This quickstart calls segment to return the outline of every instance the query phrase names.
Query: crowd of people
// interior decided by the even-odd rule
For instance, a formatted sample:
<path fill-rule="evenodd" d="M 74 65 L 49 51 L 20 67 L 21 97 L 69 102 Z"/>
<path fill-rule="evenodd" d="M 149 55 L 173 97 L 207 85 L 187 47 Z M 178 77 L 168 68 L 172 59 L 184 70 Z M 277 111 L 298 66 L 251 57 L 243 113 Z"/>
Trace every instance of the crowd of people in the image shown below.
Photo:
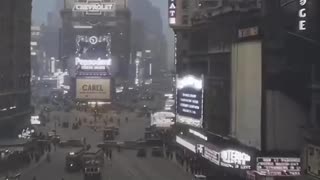
<path fill-rule="evenodd" d="M 32 141 L 27 145 L 25 145 L 18 150 L 7 150 L 1 154 L 3 154 L 0 159 L 0 169 L 1 173 L 12 171 L 22 168 L 29 165 L 34 162 L 35 163 L 39 162 L 42 157 L 46 154 L 49 154 L 51 151 L 51 143 L 50 143 L 45 140 L 42 140 L 36 139 Z"/>

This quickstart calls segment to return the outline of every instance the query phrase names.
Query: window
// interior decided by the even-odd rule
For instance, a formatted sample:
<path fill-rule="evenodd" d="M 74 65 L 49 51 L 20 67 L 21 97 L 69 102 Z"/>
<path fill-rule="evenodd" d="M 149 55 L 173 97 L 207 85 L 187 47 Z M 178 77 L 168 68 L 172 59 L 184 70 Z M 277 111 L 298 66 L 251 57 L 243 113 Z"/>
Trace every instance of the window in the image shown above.
<path fill-rule="evenodd" d="M 189 16 L 188 15 L 184 15 L 182 18 L 182 24 L 187 25 L 185 24 L 189 24 L 188 23 Z"/>
<path fill-rule="evenodd" d="M 188 10 L 189 3 L 188 5 L 188 0 L 184 0 L 183 2 L 182 0 L 182 9 L 186 10 L 187 8 Z"/>

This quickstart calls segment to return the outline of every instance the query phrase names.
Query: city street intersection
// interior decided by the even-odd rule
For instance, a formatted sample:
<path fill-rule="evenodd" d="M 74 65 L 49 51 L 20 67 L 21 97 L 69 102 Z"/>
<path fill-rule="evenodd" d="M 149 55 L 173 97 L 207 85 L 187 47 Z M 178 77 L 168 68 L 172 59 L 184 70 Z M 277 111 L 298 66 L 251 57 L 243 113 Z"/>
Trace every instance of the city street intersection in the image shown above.
<path fill-rule="evenodd" d="M 160 180 L 164 179 L 169 180 L 180 180 L 192 179 L 191 175 L 187 173 L 173 161 L 163 158 L 158 158 L 152 157 L 150 151 L 146 158 L 140 158 L 136 156 L 137 150 L 122 150 L 120 153 L 114 150 L 113 155 L 111 160 L 106 160 L 104 167 L 102 179 L 111 180 Z M 35 176 L 37 180 L 41 179 L 52 180 L 57 180 L 61 179 L 70 180 L 76 180 L 83 179 L 83 176 L 81 172 L 73 173 L 69 173 L 65 171 L 65 155 L 72 150 L 69 148 L 57 148 L 56 151 L 51 152 L 51 163 L 44 161 L 37 166 L 25 170 L 22 174 L 21 180 L 31 180 Z M 136 117 L 136 112 L 122 112 L 119 117 L 121 119 L 120 128 L 120 134 L 116 139 L 120 141 L 133 141 L 144 137 L 144 128 L 149 125 L 149 119 Z M 102 142 L 102 131 L 96 131 L 83 125 L 77 130 L 73 130 L 70 128 L 66 128 L 56 127 L 57 132 L 61 137 L 62 140 L 75 139 L 79 139 L 86 137 L 88 144 L 95 145 Z M 50 113 L 51 119 L 55 116 L 59 116 L 60 119 L 64 118 L 68 118 L 70 122 L 74 121 L 76 117 L 87 118 L 88 120 L 93 119 L 92 113 L 87 113 L 75 111 L 68 112 L 54 112 Z M 54 122 L 50 122 L 46 126 L 43 131 L 48 131 L 54 128 Z M 130 118 L 128 123 L 123 122 L 125 117 Z"/>

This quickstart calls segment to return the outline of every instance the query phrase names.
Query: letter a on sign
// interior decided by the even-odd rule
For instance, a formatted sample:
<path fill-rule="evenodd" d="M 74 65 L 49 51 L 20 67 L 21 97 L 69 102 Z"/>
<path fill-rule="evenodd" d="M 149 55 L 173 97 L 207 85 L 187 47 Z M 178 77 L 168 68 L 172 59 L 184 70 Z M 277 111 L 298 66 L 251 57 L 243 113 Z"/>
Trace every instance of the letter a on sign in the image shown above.
<path fill-rule="evenodd" d="M 172 2 L 169 7 L 169 9 L 176 9 L 176 7 L 174 3 L 175 2 Z"/>

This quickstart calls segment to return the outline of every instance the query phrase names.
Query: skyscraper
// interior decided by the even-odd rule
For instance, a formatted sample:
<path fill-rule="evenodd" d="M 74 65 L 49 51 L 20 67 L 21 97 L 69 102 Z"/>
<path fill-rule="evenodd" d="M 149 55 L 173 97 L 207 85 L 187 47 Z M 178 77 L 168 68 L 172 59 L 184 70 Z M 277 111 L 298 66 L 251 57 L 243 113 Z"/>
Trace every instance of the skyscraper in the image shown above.
<path fill-rule="evenodd" d="M 0 80 L 1 84 L 0 89 L 0 138 L 6 136 L 14 135 L 14 136 L 18 135 L 18 130 L 28 124 L 28 120 L 30 117 L 31 108 L 30 107 L 30 47 L 31 25 L 31 0 L 3 0 L 0 8 L 1 16 L 0 27 L 1 31 L 0 36 L 1 41 L 0 50 Z"/>
<path fill-rule="evenodd" d="M 152 3 L 148 0 L 129 0 L 128 3 L 130 10 L 131 10 L 133 22 L 138 21 L 143 22 L 144 26 L 144 48 L 151 50 L 153 54 L 153 67 L 154 67 L 153 71 L 155 75 L 160 74 L 160 69 L 166 67 L 167 59 L 166 39 L 163 32 L 163 25 L 161 17 L 160 9 L 152 5 Z M 132 28 L 133 32 L 138 32 L 138 31 Z M 134 33 L 131 37 L 135 37 Z"/>

